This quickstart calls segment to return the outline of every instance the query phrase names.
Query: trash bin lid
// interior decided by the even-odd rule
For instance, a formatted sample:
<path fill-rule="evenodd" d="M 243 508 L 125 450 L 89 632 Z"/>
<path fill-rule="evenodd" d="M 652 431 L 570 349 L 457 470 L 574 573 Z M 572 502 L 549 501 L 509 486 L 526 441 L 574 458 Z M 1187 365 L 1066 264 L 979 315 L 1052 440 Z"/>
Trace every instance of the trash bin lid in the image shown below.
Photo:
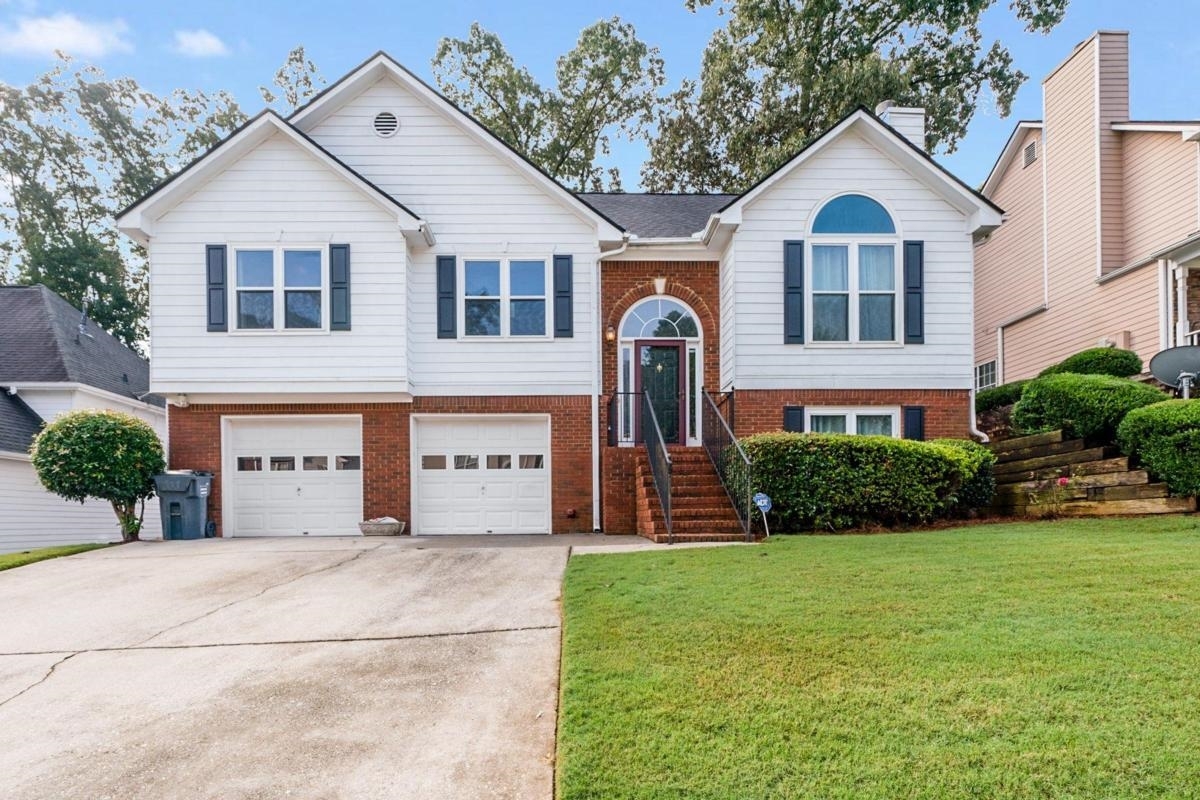
<path fill-rule="evenodd" d="M 184 493 L 189 491 L 196 477 L 189 472 L 185 474 L 173 473 L 167 473 L 154 476 L 154 480 L 156 489 L 159 493 Z"/>

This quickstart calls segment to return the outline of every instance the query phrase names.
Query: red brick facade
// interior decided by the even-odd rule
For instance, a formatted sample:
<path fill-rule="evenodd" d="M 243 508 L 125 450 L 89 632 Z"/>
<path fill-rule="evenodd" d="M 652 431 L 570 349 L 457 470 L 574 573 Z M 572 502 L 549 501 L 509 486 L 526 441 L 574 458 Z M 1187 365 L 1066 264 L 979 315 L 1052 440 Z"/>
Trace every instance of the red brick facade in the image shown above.
<path fill-rule="evenodd" d="M 551 417 L 552 499 L 552 528 L 555 533 L 592 531 L 592 498 L 590 398 L 586 396 L 534 396 L 526 397 L 418 397 L 411 403 L 354 403 L 266 405 L 198 405 L 169 409 L 170 467 L 212 471 L 215 477 L 209 511 L 221 536 L 221 417 L 228 416 L 308 414 L 358 414 L 363 420 L 363 448 L 364 518 L 390 515 L 402 520 L 410 520 L 410 415 L 428 413 L 490 414 L 495 413 L 549 413 Z"/>
<path fill-rule="evenodd" d="M 968 390 L 854 390 L 796 389 L 792 390 L 736 390 L 734 394 L 736 435 L 742 437 L 758 433 L 782 430 L 784 406 L 920 406 L 925 408 L 925 438 L 969 438 L 970 410 L 970 394 Z"/>

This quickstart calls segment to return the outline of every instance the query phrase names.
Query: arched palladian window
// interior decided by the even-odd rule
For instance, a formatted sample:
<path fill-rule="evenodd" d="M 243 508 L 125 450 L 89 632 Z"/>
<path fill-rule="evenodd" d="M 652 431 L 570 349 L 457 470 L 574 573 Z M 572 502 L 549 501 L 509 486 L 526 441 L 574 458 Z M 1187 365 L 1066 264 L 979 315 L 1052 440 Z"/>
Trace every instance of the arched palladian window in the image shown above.
<path fill-rule="evenodd" d="M 695 319 L 691 312 L 679 303 L 667 298 L 651 298 L 640 303 L 629 312 L 622 326 L 621 338 L 643 339 L 693 338 L 699 336 L 699 329 Z"/>
<path fill-rule="evenodd" d="M 896 226 L 890 214 L 879 202 L 860 194 L 847 194 L 833 198 L 818 211 L 812 224 L 808 275 L 809 341 L 816 343 L 870 343 L 898 341 L 898 286 L 900 282 Z"/>

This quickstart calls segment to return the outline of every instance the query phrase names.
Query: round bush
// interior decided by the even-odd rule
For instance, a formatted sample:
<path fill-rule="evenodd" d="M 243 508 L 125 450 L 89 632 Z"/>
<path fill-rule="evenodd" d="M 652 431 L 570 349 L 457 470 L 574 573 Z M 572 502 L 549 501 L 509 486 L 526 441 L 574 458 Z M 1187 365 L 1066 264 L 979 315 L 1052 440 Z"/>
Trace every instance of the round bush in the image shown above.
<path fill-rule="evenodd" d="M 769 494 L 773 499 L 772 529 L 782 532 L 847 529 L 874 524 L 890 525 L 928 522 L 948 514 L 957 504 L 968 457 L 963 450 L 943 445 L 883 437 L 785 433 L 769 433 L 750 437 L 741 442 L 754 464 L 756 490 Z"/>
<path fill-rule="evenodd" d="M 1127 379 L 1104 375 L 1063 373 L 1045 376 L 1029 382 L 1013 411 L 1013 425 L 1024 434 L 1037 433 L 1062 429 L 1065 436 L 1084 438 L 1099 442 L 1112 442 L 1115 438 L 1117 426 L 1132 409 L 1164 401 L 1166 395 L 1151 386 Z"/>
<path fill-rule="evenodd" d="M 1020 398 L 1028 381 L 1022 380 L 997 386 L 976 392 L 975 411 L 978 414 L 1016 403 Z"/>
<path fill-rule="evenodd" d="M 1100 374 L 1118 377 L 1128 377 L 1142 373 L 1142 360 L 1135 352 L 1111 347 L 1098 347 L 1079 352 L 1042 371 L 1038 377 L 1053 374 L 1069 373 L 1080 374 Z"/>
<path fill-rule="evenodd" d="M 1178 495 L 1200 495 L 1200 400 L 1168 400 L 1130 411 L 1118 428 L 1118 441 L 1123 452 L 1130 456 L 1158 480 L 1166 482 L 1171 492 Z"/>
<path fill-rule="evenodd" d="M 972 511 L 989 505 L 995 492 L 996 482 L 994 475 L 995 454 L 985 446 L 969 440 L 957 439 L 937 439 L 933 444 L 947 448 L 959 459 L 962 476 L 961 484 L 953 496 L 953 502 L 949 504 L 948 511 L 955 516 L 966 516 Z"/>

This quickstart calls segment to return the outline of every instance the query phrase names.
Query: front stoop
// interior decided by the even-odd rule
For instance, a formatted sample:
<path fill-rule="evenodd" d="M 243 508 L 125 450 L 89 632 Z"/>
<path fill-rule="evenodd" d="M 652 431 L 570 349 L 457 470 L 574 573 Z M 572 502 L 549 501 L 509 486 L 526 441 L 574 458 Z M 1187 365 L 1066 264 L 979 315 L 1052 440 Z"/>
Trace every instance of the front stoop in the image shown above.
<path fill-rule="evenodd" d="M 1052 513 L 1061 516 L 1105 516 L 1187 513 L 1196 511 L 1196 497 L 1170 497 L 1166 484 L 1152 483 L 1147 471 L 1130 469 L 1129 459 L 1111 447 L 1088 447 L 1083 440 L 1066 440 L 1060 430 L 1048 433 L 1004 440 L 988 445 L 997 456 L 995 471 L 997 489 L 991 508 L 994 513 L 1017 516 L 1041 516 Z M 1070 478 L 1070 486 L 1056 490 L 1051 484 L 1060 477 Z"/>
<path fill-rule="evenodd" d="M 672 462 L 672 516 L 675 542 L 733 542 L 746 540 L 743 529 L 726 492 L 706 452 L 702 448 L 668 447 Z M 635 470 L 635 480 L 637 511 L 637 533 L 657 543 L 668 543 L 668 535 L 663 512 L 657 493 L 647 454 L 638 453 Z"/>

